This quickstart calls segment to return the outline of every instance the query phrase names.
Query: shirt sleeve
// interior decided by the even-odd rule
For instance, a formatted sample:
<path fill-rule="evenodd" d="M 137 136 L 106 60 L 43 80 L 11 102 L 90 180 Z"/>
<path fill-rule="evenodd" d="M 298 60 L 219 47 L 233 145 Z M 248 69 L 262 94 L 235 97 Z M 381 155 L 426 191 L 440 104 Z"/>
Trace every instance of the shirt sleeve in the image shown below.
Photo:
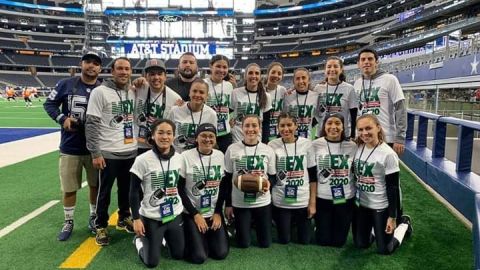
<path fill-rule="evenodd" d="M 135 175 L 141 180 L 143 180 L 143 176 L 145 175 L 147 170 L 147 166 L 146 161 L 139 157 L 137 157 L 134 162 L 134 163 L 130 169 L 130 172 Z"/>
<path fill-rule="evenodd" d="M 228 147 L 227 151 L 226 151 L 224 160 L 225 162 L 225 171 L 228 173 L 232 174 L 233 172 L 233 161 L 231 159 L 231 153 L 230 155 L 231 150 L 232 146 Z"/>
<path fill-rule="evenodd" d="M 393 104 L 397 103 L 398 101 L 403 100 L 405 99 L 403 91 L 399 82 L 397 78 L 393 75 L 391 75 L 392 79 L 391 78 L 389 93 L 391 96 L 391 100 Z"/>
<path fill-rule="evenodd" d="M 269 157 L 268 164 L 268 169 L 267 173 L 270 175 L 275 175 L 276 173 L 276 156 L 273 149 L 271 147 L 267 146 L 269 150 L 267 151 L 269 152 L 268 159 Z"/>
<path fill-rule="evenodd" d="M 387 155 L 385 158 L 385 173 L 386 175 L 395 173 L 400 171 L 399 166 L 398 156 L 393 151 Z"/>
<path fill-rule="evenodd" d="M 102 117 L 102 110 L 104 106 L 105 102 L 104 100 L 103 91 L 101 91 L 98 86 L 91 92 L 88 104 L 87 111 L 87 115 L 92 115 L 98 117 Z"/>

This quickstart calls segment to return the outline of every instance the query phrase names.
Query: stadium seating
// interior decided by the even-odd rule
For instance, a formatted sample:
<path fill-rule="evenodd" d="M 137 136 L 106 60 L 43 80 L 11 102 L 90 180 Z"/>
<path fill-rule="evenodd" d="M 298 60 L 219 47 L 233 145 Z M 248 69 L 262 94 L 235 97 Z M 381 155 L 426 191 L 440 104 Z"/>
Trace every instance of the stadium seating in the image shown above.
<path fill-rule="evenodd" d="M 10 84 L 16 85 L 19 86 L 30 86 L 39 87 L 41 86 L 39 82 L 29 73 L 24 72 L 26 73 L 16 73 L 12 74 L 0 73 L 0 81 L 4 81 Z"/>

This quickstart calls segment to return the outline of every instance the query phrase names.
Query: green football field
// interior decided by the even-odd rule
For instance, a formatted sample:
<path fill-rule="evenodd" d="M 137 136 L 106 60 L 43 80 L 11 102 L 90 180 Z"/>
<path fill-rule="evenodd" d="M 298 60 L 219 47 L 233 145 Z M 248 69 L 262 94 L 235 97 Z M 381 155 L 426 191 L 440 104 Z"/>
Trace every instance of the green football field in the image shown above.
<path fill-rule="evenodd" d="M 412 217 L 414 228 L 413 236 L 405 240 L 402 246 L 391 256 L 376 255 L 374 247 L 364 250 L 354 249 L 350 236 L 345 248 L 329 248 L 312 245 L 305 246 L 296 244 L 282 245 L 274 243 L 271 248 L 263 249 L 255 247 L 240 249 L 233 246 L 228 257 L 223 261 L 216 261 L 209 259 L 204 265 L 193 265 L 184 261 L 173 261 L 164 251 L 158 269 L 273 269 L 277 270 L 282 269 L 473 269 L 472 232 L 460 222 L 441 204 L 428 193 L 412 176 L 402 169 L 401 176 L 405 211 Z M 88 208 L 87 199 L 87 191 L 84 187 L 78 194 L 78 202 L 75 214 L 75 228 L 71 240 L 64 242 L 57 241 L 56 237 L 63 220 L 63 213 L 61 203 L 57 203 L 47 210 L 6 235 L 0 238 L 0 269 L 51 269 L 58 268 L 87 239 L 92 236 L 87 229 Z M 58 176 L 58 151 L 37 157 L 0 169 L 0 230 L 17 221 L 48 202 L 61 199 Z M 87 268 L 92 269 L 144 269 L 137 256 L 132 241 L 132 235 L 111 228 L 112 238 L 111 245 L 100 249 Z M 35 103 L 35 108 L 25 108 L 23 102 L 9 103 L 0 101 L 0 127 L 57 127 L 55 123 L 46 116 L 40 103 Z M 111 212 L 113 212 L 117 202 L 115 194 L 112 198 Z M 22 121 L 13 117 L 21 114 L 25 114 Z M 82 261 L 84 257 L 78 256 L 77 260 Z"/>

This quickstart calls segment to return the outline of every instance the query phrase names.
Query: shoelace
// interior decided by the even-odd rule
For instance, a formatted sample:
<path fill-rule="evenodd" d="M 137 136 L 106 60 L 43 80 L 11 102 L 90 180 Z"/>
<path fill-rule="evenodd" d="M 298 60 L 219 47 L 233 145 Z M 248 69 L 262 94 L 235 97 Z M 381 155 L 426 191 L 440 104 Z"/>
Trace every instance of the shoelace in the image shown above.
<path fill-rule="evenodd" d="M 71 231 L 73 228 L 73 223 L 69 222 L 66 222 L 63 227 L 62 231 Z"/>

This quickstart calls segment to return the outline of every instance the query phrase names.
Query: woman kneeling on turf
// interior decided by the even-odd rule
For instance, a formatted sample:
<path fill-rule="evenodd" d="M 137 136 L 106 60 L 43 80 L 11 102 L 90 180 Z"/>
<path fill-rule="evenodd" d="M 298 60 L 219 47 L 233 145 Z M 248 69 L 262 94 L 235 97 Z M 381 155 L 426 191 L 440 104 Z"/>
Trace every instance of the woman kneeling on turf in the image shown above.
<path fill-rule="evenodd" d="M 184 219 L 186 246 L 186 258 L 195 263 L 201 264 L 209 257 L 220 260 L 225 258 L 228 255 L 229 249 L 228 241 L 222 214 L 224 198 L 225 193 L 220 191 L 220 186 L 225 187 L 221 182 L 224 176 L 224 156 L 222 152 L 213 148 L 216 143 L 216 129 L 214 125 L 207 123 L 199 125 L 196 131 L 196 139 L 197 147 L 186 151 L 182 153 L 185 160 L 186 176 L 185 182 L 182 178 L 179 184 L 179 192 L 187 213 L 184 213 Z"/>
<path fill-rule="evenodd" d="M 324 121 L 321 126 L 320 138 L 314 141 L 313 144 L 317 166 L 318 176 L 316 207 L 317 211 L 315 218 L 316 228 L 316 244 L 324 246 L 342 247 L 346 242 L 349 231 L 353 215 L 355 196 L 355 183 L 352 178 L 351 171 L 351 165 L 356 149 L 355 143 L 351 141 L 345 141 L 344 117 L 339 113 L 326 114 Z"/>
<path fill-rule="evenodd" d="M 131 169 L 130 203 L 134 225 L 135 236 L 134 242 L 141 260 L 148 267 L 158 266 L 162 241 L 164 236 L 172 258 L 177 259 L 183 258 L 185 245 L 182 215 L 183 207 L 178 191 L 177 185 L 185 176 L 185 163 L 182 155 L 176 153 L 172 145 L 175 134 L 175 124 L 165 118 L 154 122 L 152 126 L 152 149 L 137 157 Z M 139 191 L 143 191 L 144 196 L 140 203 Z"/>
<path fill-rule="evenodd" d="M 356 203 L 355 213 L 352 226 L 354 245 L 360 248 L 368 248 L 375 239 L 378 253 L 383 254 L 390 254 L 394 252 L 396 248 L 400 246 L 406 233 L 410 234 L 412 230 L 409 218 L 404 218 L 398 228 L 396 223 L 397 213 L 397 205 L 399 193 L 399 163 L 397 154 L 384 141 L 385 135 L 377 118 L 373 115 L 369 114 L 365 114 L 357 119 L 358 149 L 354 157 L 353 170 L 357 182 Z M 374 232 L 374 237 L 372 234 L 372 227 Z"/>
<path fill-rule="evenodd" d="M 316 193 L 316 171 L 314 154 L 311 140 L 295 135 L 298 126 L 295 117 L 287 113 L 281 113 L 278 118 L 278 129 L 281 137 L 269 142 L 269 146 L 273 148 L 276 156 L 276 164 L 277 178 L 272 190 L 273 214 L 273 218 L 277 227 L 278 235 L 278 239 L 281 244 L 286 244 L 290 242 L 291 235 L 292 231 L 291 224 L 295 222 L 297 229 L 297 241 L 301 244 L 309 244 L 312 230 L 310 220 L 315 214 L 316 209 L 315 205 Z"/>

